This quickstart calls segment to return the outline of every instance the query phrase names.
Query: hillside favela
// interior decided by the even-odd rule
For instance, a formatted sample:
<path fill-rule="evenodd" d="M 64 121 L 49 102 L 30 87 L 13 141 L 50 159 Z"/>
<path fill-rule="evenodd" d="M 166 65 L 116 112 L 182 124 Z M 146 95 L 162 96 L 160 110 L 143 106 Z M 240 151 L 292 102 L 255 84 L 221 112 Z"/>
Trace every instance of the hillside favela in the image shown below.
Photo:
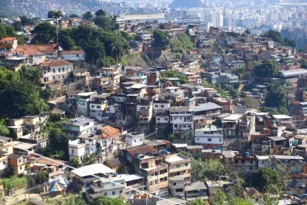
<path fill-rule="evenodd" d="M 307 0 L 0 0 L 0 205 L 307 205 Z"/>

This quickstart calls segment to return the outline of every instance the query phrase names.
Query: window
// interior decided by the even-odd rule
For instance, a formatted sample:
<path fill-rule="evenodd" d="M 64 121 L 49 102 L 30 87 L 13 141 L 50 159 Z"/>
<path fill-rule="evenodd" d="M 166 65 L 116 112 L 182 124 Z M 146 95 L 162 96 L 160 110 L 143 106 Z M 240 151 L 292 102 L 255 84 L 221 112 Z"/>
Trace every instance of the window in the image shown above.
<path fill-rule="evenodd" d="M 176 168 L 180 168 L 180 165 L 176 165 Z"/>
<path fill-rule="evenodd" d="M 123 192 L 123 190 L 120 190 L 120 194 L 124 193 Z"/>
<path fill-rule="evenodd" d="M 213 140 L 210 138 L 208 138 L 208 141 L 211 142 Z"/>
<path fill-rule="evenodd" d="M 157 118 L 157 121 L 160 121 L 160 118 Z"/>
<path fill-rule="evenodd" d="M 112 191 L 112 195 L 115 195 L 115 191 Z"/>
<path fill-rule="evenodd" d="M 104 195 L 107 196 L 107 192 L 105 192 Z"/>
<path fill-rule="evenodd" d="M 175 183 L 174 181 L 173 186 L 176 186 L 176 182 Z"/>
<path fill-rule="evenodd" d="M 61 72 L 61 68 L 58 68 L 58 72 Z"/>
<path fill-rule="evenodd" d="M 222 139 L 219 139 L 219 142 L 222 142 Z"/>
<path fill-rule="evenodd" d="M 155 105 L 155 108 L 158 108 L 158 105 Z"/>
<path fill-rule="evenodd" d="M 186 163 L 185 166 L 188 166 L 188 163 Z"/>
<path fill-rule="evenodd" d="M 161 105 L 161 108 L 164 108 L 164 105 Z"/>
<path fill-rule="evenodd" d="M 183 192 L 183 189 L 176 189 L 176 192 Z"/>
<path fill-rule="evenodd" d="M 53 73 L 57 72 L 55 71 L 57 70 L 53 69 Z"/>
<path fill-rule="evenodd" d="M 168 118 L 165 118 L 165 120 L 168 120 Z"/>

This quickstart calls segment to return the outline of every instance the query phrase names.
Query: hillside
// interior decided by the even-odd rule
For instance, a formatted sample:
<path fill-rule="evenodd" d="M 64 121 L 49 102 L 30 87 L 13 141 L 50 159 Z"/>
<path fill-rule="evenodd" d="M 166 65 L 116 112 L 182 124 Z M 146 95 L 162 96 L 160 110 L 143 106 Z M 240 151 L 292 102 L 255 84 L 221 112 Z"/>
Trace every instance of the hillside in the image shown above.
<path fill-rule="evenodd" d="M 13 9 L 9 6 L 10 4 L 8 0 L 1 0 L 0 3 L 0 18 L 4 18 L 8 17 L 19 16 L 20 14 L 19 12 Z"/>
<path fill-rule="evenodd" d="M 189 8 L 202 7 L 206 6 L 199 0 L 175 0 L 170 4 L 170 8 Z"/>
<path fill-rule="evenodd" d="M 99 10 L 102 6 L 102 3 L 98 0 L 64 0 L 66 1 L 60 0 L 32 0 L 28 1 L 20 0 L 16 0 L 12 1 L 8 0 L 0 0 L 0 6 L 0 11 L 3 10 L 8 10 L 4 8 L 11 8 L 11 10 L 14 10 L 25 15 L 31 16 L 35 16 L 46 17 L 49 10 L 61 10 L 65 12 L 67 14 L 73 14 L 71 13 L 79 14 L 83 14 L 87 11 L 95 11 Z M 4 9 L 1 8 L 3 5 Z"/>

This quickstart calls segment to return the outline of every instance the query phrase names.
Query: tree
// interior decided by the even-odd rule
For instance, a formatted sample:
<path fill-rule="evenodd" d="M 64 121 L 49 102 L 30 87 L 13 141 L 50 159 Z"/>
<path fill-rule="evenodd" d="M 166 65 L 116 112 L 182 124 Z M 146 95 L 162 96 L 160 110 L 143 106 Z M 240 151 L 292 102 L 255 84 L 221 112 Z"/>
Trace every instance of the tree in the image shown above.
<path fill-rule="evenodd" d="M 70 164 L 71 166 L 76 168 L 80 167 L 80 162 L 78 158 L 76 157 L 75 157 L 71 159 Z"/>
<path fill-rule="evenodd" d="M 87 46 L 86 46 L 84 50 L 85 50 L 86 58 L 85 58 L 87 62 L 94 64 L 98 63 L 98 60 L 102 58 L 104 58 L 105 54 L 105 49 L 104 44 L 102 44 L 97 38 L 96 40 L 89 42 Z"/>
<path fill-rule="evenodd" d="M 37 25 L 32 32 L 34 34 L 35 34 L 34 38 L 32 39 L 32 43 L 35 44 L 46 44 L 50 43 L 51 40 L 55 40 L 54 39 L 56 35 L 55 30 L 56 30 L 54 26 L 51 24 L 47 22 L 44 22 Z"/>
<path fill-rule="evenodd" d="M 173 70 L 168 70 L 164 72 L 161 75 L 162 79 L 164 80 L 166 78 L 177 78 L 181 81 L 179 82 L 184 84 L 189 82 L 188 81 L 187 76 L 183 74 L 178 72 L 179 71 Z"/>
<path fill-rule="evenodd" d="M 255 76 L 263 78 L 268 77 L 275 77 L 277 75 L 278 71 L 278 69 L 274 61 L 267 61 L 262 64 L 255 66 L 254 71 Z"/>
<path fill-rule="evenodd" d="M 96 12 L 95 13 L 96 16 L 106 16 L 106 12 L 103 10 L 101 9 Z"/>
<path fill-rule="evenodd" d="M 296 46 L 296 42 L 293 40 L 291 40 L 287 38 L 284 39 L 284 44 L 287 46 L 289 46 L 293 48 L 297 47 Z"/>
<path fill-rule="evenodd" d="M 6 120 L 4 119 L 0 119 L 0 136 L 9 136 L 10 132 L 8 128 L 6 126 Z"/>
<path fill-rule="evenodd" d="M 22 25 L 20 21 L 15 21 L 13 24 L 14 30 L 17 31 L 21 31 L 22 29 Z M 19 42 L 18 41 L 18 43 L 19 43 Z"/>
<path fill-rule="evenodd" d="M 73 18 L 79 18 L 79 15 L 75 14 L 72 14 L 68 17 Z"/>
<path fill-rule="evenodd" d="M 42 70 L 36 67 L 28 66 L 23 65 L 19 71 L 20 75 L 20 77 L 34 83 L 34 84 L 39 85 L 41 80 L 42 74 Z"/>
<path fill-rule="evenodd" d="M 7 36 L 17 36 L 17 34 L 13 26 L 7 26 L 5 27 Z"/>
<path fill-rule="evenodd" d="M 48 18 L 53 18 L 57 19 L 62 17 L 63 16 L 63 12 L 58 10 L 59 11 L 53 10 L 55 11 L 49 11 L 48 14 Z"/>
<path fill-rule="evenodd" d="M 29 24 L 30 22 L 31 24 L 31 18 L 30 20 L 27 16 L 23 15 L 24 16 L 20 16 L 20 22 L 22 26 L 23 27 Z"/>
<path fill-rule="evenodd" d="M 241 104 L 247 108 L 257 109 L 259 108 L 259 104 L 257 100 L 251 97 L 245 97 L 247 98 L 242 98 L 240 102 L 243 103 Z"/>
<path fill-rule="evenodd" d="M 61 39 L 61 46 L 66 50 L 72 50 L 75 46 L 75 41 L 69 36 L 65 36 L 65 37 Z"/>
<path fill-rule="evenodd" d="M 263 35 L 265 37 L 273 38 L 272 39 L 274 42 L 283 43 L 283 39 L 281 35 L 278 31 L 270 30 Z"/>
<path fill-rule="evenodd" d="M 13 118 L 28 115 L 33 115 L 38 114 L 42 112 L 48 108 L 47 104 L 44 101 L 40 96 L 40 90 L 38 86 L 32 82 L 20 75 L 20 73 L 8 70 L 4 68 L 0 68 L 0 99 L 6 99 L 1 101 L 0 102 L 0 111 L 3 118 Z"/>
<path fill-rule="evenodd" d="M 226 198 L 226 194 L 221 190 L 219 189 L 213 194 L 212 201 L 212 205 L 224 205 L 227 197 Z"/>
<path fill-rule="evenodd" d="M 154 41 L 153 42 L 153 47 L 163 50 L 167 49 L 168 45 L 169 47 L 170 42 L 169 38 L 166 32 L 161 31 L 159 30 L 155 30 L 153 34 Z"/>
<path fill-rule="evenodd" d="M 276 194 L 280 192 L 284 186 L 283 179 L 279 171 L 271 169 L 272 168 L 263 168 L 259 170 L 253 172 L 252 177 L 252 186 L 257 188 L 261 191 L 264 192 L 268 192 L 268 191 L 272 194 Z"/>
<path fill-rule="evenodd" d="M 287 97 L 288 95 L 286 90 L 279 84 L 275 83 L 270 83 L 272 84 L 266 84 L 268 92 L 267 91 L 267 95 L 265 99 L 265 106 L 270 107 L 275 107 L 284 111 L 285 107 L 287 109 L 288 104 L 287 103 Z"/>
<path fill-rule="evenodd" d="M 214 180 L 218 176 L 224 175 L 226 172 L 225 166 L 218 160 L 215 160 L 209 159 L 205 161 L 204 161 L 200 159 L 198 160 L 192 160 L 192 172 L 193 178 L 195 178 L 197 180 L 205 180 L 203 179 Z"/>
<path fill-rule="evenodd" d="M 93 21 L 94 17 L 93 14 L 89 11 L 87 12 L 83 15 L 83 19 L 89 21 Z"/>
<path fill-rule="evenodd" d="M 7 35 L 7 34 L 5 26 L 1 23 L 0 24 L 0 39 L 8 36 Z"/>
<path fill-rule="evenodd" d="M 42 184 L 48 182 L 48 177 L 49 179 L 47 172 L 40 170 L 36 172 L 35 181 L 37 184 Z"/>
<path fill-rule="evenodd" d="M 248 202 L 242 198 L 236 197 L 234 197 L 230 199 L 228 204 L 231 205 L 253 205 L 253 203 Z"/>
<path fill-rule="evenodd" d="M 278 205 L 279 203 L 278 198 L 271 197 L 271 194 L 264 194 L 264 198 L 262 203 L 260 204 L 263 205 Z"/>
<path fill-rule="evenodd" d="M 91 202 L 90 200 L 90 205 L 126 205 L 126 204 L 122 198 L 110 198 L 102 196 L 94 198 Z"/>

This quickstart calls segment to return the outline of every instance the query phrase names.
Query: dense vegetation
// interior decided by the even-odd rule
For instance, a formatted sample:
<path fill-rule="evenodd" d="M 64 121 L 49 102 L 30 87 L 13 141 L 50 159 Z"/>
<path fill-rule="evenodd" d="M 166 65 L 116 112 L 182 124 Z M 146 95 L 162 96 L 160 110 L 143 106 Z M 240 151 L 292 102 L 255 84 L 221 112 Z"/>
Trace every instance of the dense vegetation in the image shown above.
<path fill-rule="evenodd" d="M 61 124 L 67 119 L 60 120 L 51 118 L 51 120 L 47 122 L 46 126 L 44 128 L 43 132 L 47 134 L 48 134 L 49 137 L 48 146 L 44 149 L 38 151 L 45 156 L 57 159 L 66 160 L 68 160 L 69 155 L 68 152 L 68 148 L 67 150 L 69 140 L 72 138 L 67 135 L 67 134 L 63 132 L 61 128 Z"/>
<path fill-rule="evenodd" d="M 33 68 L 23 69 L 19 72 L 10 71 L 4 68 L 0 68 L 0 99 L 6 99 L 0 101 L 0 110 L 2 118 L 14 118 L 27 115 L 33 115 L 38 114 L 42 112 L 49 108 L 42 97 L 43 93 L 39 86 L 40 70 Z"/>
<path fill-rule="evenodd" d="M 170 47 L 172 52 L 177 53 L 183 54 L 188 50 L 192 50 L 194 48 L 194 44 L 193 43 L 187 34 L 181 34 L 177 36 L 179 37 L 170 41 Z"/>
<path fill-rule="evenodd" d="M 177 78 L 181 81 L 179 82 L 184 84 L 189 82 L 188 81 L 187 76 L 183 74 L 178 72 L 179 71 L 173 70 L 167 70 L 167 71 L 162 73 L 161 76 L 162 79 L 169 78 Z"/>
<path fill-rule="evenodd" d="M 266 61 L 261 64 L 255 66 L 254 71 L 254 75 L 261 78 L 270 77 L 276 77 L 276 76 L 278 73 L 278 68 L 275 62 L 270 60 Z"/>
<path fill-rule="evenodd" d="M 283 178 L 280 172 L 276 170 L 274 170 L 270 168 L 263 168 L 259 170 L 253 172 L 252 179 L 252 185 L 257 188 L 261 191 L 263 192 L 267 192 L 273 194 L 279 194 L 282 189 L 283 189 L 284 185 Z"/>
<path fill-rule="evenodd" d="M 293 40 L 289 40 L 291 39 L 285 38 L 283 40 L 281 33 L 277 31 L 271 30 L 270 30 L 267 32 L 262 36 L 267 37 L 268 37 L 272 38 L 273 41 L 284 45 L 289 46 L 293 48 L 297 47 L 296 46 L 296 42 Z"/>
<path fill-rule="evenodd" d="M 1 0 L 0 3 L 0 18 L 5 18 L 14 17 L 19 15 L 19 12 L 15 10 L 14 10 L 8 6 L 9 4 L 9 0 Z"/>
<path fill-rule="evenodd" d="M 129 50 L 129 46 L 127 41 L 120 32 L 115 30 L 116 28 L 116 21 L 114 17 L 107 17 L 103 11 L 97 11 L 94 19 L 92 19 L 98 27 L 98 29 L 90 25 L 82 25 L 76 28 L 59 29 L 59 43 L 65 50 L 84 49 L 86 56 L 86 61 L 92 64 L 98 65 L 104 65 L 106 60 L 112 58 L 114 62 L 119 62 L 123 55 L 127 54 Z M 32 31 L 35 36 L 32 40 L 32 44 L 46 44 L 52 42 L 56 42 L 56 27 L 48 23 L 42 23 L 37 25 L 33 31 Z M 86 13 L 85 16 L 92 15 Z M 54 13 L 49 15 L 55 15 Z"/>
<path fill-rule="evenodd" d="M 272 83 L 270 84 L 266 84 L 267 88 L 267 95 L 265 99 L 265 105 L 266 107 L 277 108 L 278 112 L 282 114 L 288 114 L 288 110 L 287 93 L 286 89 L 281 85 L 276 83 Z"/>
<path fill-rule="evenodd" d="M 168 47 L 170 43 L 170 40 L 167 33 L 163 31 L 157 30 L 156 29 L 153 33 L 153 36 L 154 40 L 152 46 L 157 49 L 166 50 Z"/>

